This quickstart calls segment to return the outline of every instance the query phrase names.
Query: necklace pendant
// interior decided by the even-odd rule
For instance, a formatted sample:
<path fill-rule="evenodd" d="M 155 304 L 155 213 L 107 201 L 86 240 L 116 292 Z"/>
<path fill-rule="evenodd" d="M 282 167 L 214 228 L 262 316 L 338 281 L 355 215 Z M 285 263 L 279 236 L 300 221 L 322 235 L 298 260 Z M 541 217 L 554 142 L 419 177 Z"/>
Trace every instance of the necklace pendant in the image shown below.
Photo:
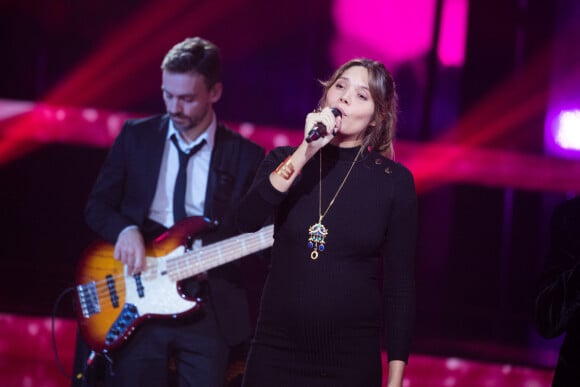
<path fill-rule="evenodd" d="M 312 260 L 316 260 L 320 252 L 324 251 L 325 247 L 325 238 L 328 234 L 328 230 L 323 224 L 319 222 L 309 227 L 309 231 L 308 248 L 312 249 L 310 256 Z"/>

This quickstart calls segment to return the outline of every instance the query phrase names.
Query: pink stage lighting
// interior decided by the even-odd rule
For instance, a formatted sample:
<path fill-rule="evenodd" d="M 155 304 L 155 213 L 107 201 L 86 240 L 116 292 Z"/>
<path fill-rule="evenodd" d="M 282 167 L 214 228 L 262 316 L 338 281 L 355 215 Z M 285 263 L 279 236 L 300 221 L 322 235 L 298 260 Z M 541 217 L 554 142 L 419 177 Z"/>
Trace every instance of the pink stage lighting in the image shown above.
<path fill-rule="evenodd" d="M 392 70 L 403 64 L 414 63 L 423 59 L 428 55 L 432 45 L 436 6 L 436 0 L 335 0 L 333 4 L 333 15 L 336 31 L 330 50 L 333 62 L 337 66 L 355 57 L 369 57 L 383 62 Z M 467 26 L 468 0 L 444 0 L 441 18 L 441 30 L 437 50 L 439 60 L 443 66 L 461 67 L 464 62 Z"/>

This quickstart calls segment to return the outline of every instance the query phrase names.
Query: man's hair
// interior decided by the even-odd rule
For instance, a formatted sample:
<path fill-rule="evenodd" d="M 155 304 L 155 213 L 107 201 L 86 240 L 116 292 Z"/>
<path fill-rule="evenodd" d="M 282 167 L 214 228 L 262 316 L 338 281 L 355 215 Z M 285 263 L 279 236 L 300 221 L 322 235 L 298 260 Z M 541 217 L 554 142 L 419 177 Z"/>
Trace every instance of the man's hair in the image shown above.
<path fill-rule="evenodd" d="M 221 58 L 219 48 L 214 44 L 206 40 L 199 37 L 188 38 L 172 47 L 165 56 L 161 65 L 162 70 L 175 73 L 181 73 L 194 72 L 203 76 L 207 87 L 209 89 L 219 82 L 221 82 Z"/>

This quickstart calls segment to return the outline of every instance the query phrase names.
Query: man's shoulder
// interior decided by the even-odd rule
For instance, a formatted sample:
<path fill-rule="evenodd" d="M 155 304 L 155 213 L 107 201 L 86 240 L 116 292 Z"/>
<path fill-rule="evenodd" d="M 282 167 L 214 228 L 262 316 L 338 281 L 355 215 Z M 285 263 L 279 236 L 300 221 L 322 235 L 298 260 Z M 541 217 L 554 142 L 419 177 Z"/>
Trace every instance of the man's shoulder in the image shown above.
<path fill-rule="evenodd" d="M 163 124 L 168 121 L 167 115 L 157 114 L 159 115 L 154 115 L 148 116 L 129 119 L 125 122 L 125 127 L 149 128 L 158 128 Z"/>
<path fill-rule="evenodd" d="M 116 144 L 122 142 L 140 144 L 144 142 L 151 141 L 152 137 L 162 136 L 167 126 L 168 119 L 167 115 L 155 115 L 153 116 L 149 116 L 136 118 L 132 118 L 125 120 L 120 130 L 115 139 Z"/>
<path fill-rule="evenodd" d="M 228 127 L 220 123 L 216 134 L 217 140 L 217 144 L 224 144 L 228 143 L 236 146 L 240 148 L 245 152 L 254 152 L 264 154 L 265 150 L 263 147 L 249 139 L 242 136 L 242 135 Z"/>

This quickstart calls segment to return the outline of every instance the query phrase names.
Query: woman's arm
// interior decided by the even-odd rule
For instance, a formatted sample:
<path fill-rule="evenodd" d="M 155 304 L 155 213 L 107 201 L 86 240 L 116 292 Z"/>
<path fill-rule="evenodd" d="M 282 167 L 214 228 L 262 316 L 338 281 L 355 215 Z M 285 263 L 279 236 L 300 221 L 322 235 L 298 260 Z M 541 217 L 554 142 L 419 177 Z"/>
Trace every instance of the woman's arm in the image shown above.
<path fill-rule="evenodd" d="M 285 147 L 275 148 L 266 158 L 260 167 L 253 184 L 246 196 L 242 200 L 236 213 L 237 222 L 239 230 L 243 232 L 254 232 L 264 225 L 265 221 L 271 217 L 276 207 L 283 200 L 305 165 L 320 149 L 329 143 L 340 130 L 341 118 L 337 119 L 328 107 L 319 112 L 315 112 L 307 114 L 304 132 L 307 133 L 316 123 L 321 122 L 327 126 L 334 128 L 333 133 L 309 143 L 304 140 L 297 148 Z"/>
<path fill-rule="evenodd" d="M 330 134 L 311 142 L 302 141 L 295 151 L 279 164 L 269 177 L 272 186 L 281 192 L 287 192 L 292 185 L 300 171 L 309 160 L 323 147 L 329 143 L 340 130 L 341 123 L 341 119 L 335 117 L 330 108 L 326 108 L 319 112 L 313 112 L 307 115 L 304 131 L 306 135 L 316 123 L 320 122 L 329 128 L 334 128 L 331 135 Z"/>
<path fill-rule="evenodd" d="M 400 165 L 393 169 L 392 178 L 393 187 L 385 246 L 383 270 L 383 293 L 385 317 L 385 330 L 386 346 L 389 362 L 397 360 L 407 362 L 410 350 L 412 335 L 414 328 L 416 296 L 415 283 L 415 255 L 417 232 L 417 200 L 412 173 Z"/>

